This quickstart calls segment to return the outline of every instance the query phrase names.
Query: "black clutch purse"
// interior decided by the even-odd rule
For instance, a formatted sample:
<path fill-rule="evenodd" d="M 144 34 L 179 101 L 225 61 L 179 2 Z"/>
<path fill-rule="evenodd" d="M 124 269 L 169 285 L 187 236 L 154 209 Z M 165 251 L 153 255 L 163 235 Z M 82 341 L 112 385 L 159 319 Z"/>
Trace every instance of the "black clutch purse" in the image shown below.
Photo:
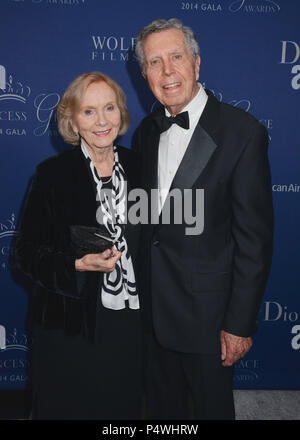
<path fill-rule="evenodd" d="M 77 257 L 80 258 L 87 254 L 101 253 L 107 249 L 109 249 L 114 245 L 114 241 L 105 227 L 100 225 L 100 227 L 89 227 L 81 225 L 71 225 L 70 228 L 70 232 L 71 246 Z"/>

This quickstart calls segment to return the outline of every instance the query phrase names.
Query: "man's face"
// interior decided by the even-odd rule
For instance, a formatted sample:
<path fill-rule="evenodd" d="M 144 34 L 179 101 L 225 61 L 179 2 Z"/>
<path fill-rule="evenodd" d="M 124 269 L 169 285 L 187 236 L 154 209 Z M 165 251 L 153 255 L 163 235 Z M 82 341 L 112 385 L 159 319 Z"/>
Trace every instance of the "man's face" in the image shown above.
<path fill-rule="evenodd" d="M 197 81 L 199 77 L 200 61 L 198 54 L 195 61 L 187 45 L 183 32 L 177 29 L 170 29 L 150 34 L 144 42 L 144 47 L 145 70 L 143 74 L 146 79 L 151 90 L 160 103 L 165 106 L 172 115 L 178 114 L 196 95 L 198 90 Z"/>

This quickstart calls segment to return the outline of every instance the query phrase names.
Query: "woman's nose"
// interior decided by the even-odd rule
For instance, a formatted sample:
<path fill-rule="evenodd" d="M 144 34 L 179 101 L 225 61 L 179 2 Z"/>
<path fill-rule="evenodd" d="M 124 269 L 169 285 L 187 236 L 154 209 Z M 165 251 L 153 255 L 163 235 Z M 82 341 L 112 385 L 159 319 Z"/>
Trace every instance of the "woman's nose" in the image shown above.
<path fill-rule="evenodd" d="M 104 112 L 102 112 L 98 111 L 97 113 L 96 124 L 101 126 L 105 126 L 107 124 L 107 120 L 105 116 Z"/>

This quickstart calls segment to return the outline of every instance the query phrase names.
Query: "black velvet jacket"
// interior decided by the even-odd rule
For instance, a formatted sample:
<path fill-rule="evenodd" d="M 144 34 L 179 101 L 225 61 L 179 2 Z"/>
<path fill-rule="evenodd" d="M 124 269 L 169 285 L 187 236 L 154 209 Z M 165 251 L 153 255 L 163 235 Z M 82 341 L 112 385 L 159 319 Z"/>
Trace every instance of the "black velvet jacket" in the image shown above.
<path fill-rule="evenodd" d="M 47 328 L 62 328 L 69 334 L 81 333 L 90 339 L 94 338 L 96 317 L 96 300 L 98 290 L 101 286 L 103 274 L 96 272 L 76 272 L 75 267 L 75 258 L 70 245 L 70 225 L 76 225 L 97 226 L 96 217 L 96 202 L 95 191 L 80 147 L 61 153 L 44 161 L 38 166 L 28 194 L 24 212 L 20 224 L 18 238 L 16 244 L 16 261 L 21 270 L 31 277 L 36 287 L 31 312 L 34 322 L 38 323 Z M 132 151 L 123 147 L 118 147 L 119 159 L 126 173 L 128 190 L 139 186 L 139 176 L 140 168 L 138 156 Z M 135 266 L 139 237 L 139 225 L 133 225 L 127 224 L 125 230 L 125 234 L 133 261 Z"/>

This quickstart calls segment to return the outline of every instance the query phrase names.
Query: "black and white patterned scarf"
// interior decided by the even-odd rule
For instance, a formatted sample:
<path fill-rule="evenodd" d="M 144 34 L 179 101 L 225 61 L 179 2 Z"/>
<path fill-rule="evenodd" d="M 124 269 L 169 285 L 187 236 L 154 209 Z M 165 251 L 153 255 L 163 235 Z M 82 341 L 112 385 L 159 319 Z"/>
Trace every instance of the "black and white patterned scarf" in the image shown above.
<path fill-rule="evenodd" d="M 97 214 L 97 221 L 105 226 L 111 236 L 115 241 L 114 247 L 123 254 L 117 262 L 114 271 L 109 273 L 104 273 L 101 294 L 101 301 L 104 307 L 115 310 L 119 310 L 128 307 L 132 309 L 139 309 L 139 299 L 137 294 L 135 276 L 133 266 L 126 239 L 123 233 L 124 228 L 127 193 L 127 188 L 125 174 L 124 170 L 118 159 L 118 152 L 114 145 L 114 163 L 112 175 L 112 188 L 109 190 L 102 189 L 103 183 L 90 156 L 88 151 L 82 140 L 81 142 L 81 149 L 89 165 L 96 187 L 97 201 L 98 205 Z M 125 304 L 128 300 L 128 306 Z"/>

